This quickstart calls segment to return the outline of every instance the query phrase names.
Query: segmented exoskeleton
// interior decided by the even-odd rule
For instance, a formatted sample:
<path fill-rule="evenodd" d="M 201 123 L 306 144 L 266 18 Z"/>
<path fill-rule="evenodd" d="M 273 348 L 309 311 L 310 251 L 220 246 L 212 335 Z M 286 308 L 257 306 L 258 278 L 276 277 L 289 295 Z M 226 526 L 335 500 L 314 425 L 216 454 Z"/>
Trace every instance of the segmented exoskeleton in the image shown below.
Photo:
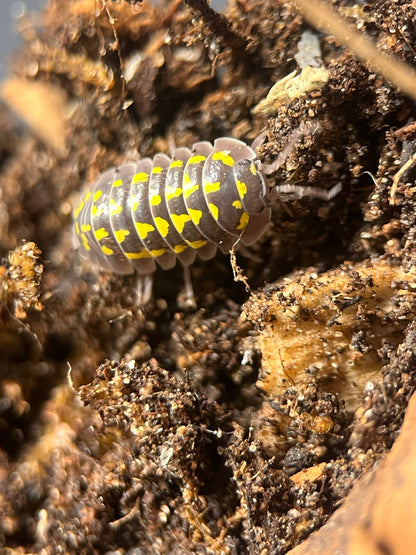
<path fill-rule="evenodd" d="M 157 154 L 153 159 L 147 158 L 112 168 L 100 174 L 95 184 L 86 189 L 74 211 L 75 229 L 81 248 L 81 254 L 100 267 L 118 274 L 129 274 L 136 270 L 143 280 L 150 277 L 156 269 L 156 262 L 164 269 L 172 268 L 178 260 L 186 267 L 193 263 L 197 254 L 203 260 L 212 259 L 218 247 L 223 252 L 229 252 L 237 242 L 248 247 L 262 236 L 271 219 L 270 191 L 286 193 L 295 192 L 328 199 L 338 192 L 283 185 L 272 189 L 267 187 L 262 168 L 253 149 L 243 142 L 233 138 L 218 138 L 214 143 L 198 142 L 190 149 L 177 147 L 171 159 L 166 154 Z M 149 297 L 148 291 L 143 297 Z"/>

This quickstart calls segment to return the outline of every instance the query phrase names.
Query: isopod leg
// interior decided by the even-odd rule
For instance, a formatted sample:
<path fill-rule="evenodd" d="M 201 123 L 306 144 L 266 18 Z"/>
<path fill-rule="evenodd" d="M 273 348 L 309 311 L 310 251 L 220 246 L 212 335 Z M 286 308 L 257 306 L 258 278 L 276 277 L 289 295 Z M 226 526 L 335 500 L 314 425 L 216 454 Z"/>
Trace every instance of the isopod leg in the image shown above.
<path fill-rule="evenodd" d="M 325 201 L 328 201 L 334 198 L 342 189 L 342 185 L 338 183 L 330 189 L 326 190 L 314 187 L 308 186 L 285 184 L 274 187 L 268 195 L 269 199 L 271 200 L 282 195 L 287 195 L 294 198 L 298 198 L 309 197 L 321 199 Z"/>
<path fill-rule="evenodd" d="M 192 282 L 190 268 L 189 266 L 183 266 L 184 287 L 183 291 L 179 295 L 178 299 L 178 303 L 183 309 L 190 310 L 196 310 L 197 306 Z"/>
<path fill-rule="evenodd" d="M 139 307 L 143 306 L 149 302 L 152 298 L 153 280 L 153 274 L 149 274 L 147 275 L 139 275 L 137 279 L 136 300 L 136 305 Z"/>

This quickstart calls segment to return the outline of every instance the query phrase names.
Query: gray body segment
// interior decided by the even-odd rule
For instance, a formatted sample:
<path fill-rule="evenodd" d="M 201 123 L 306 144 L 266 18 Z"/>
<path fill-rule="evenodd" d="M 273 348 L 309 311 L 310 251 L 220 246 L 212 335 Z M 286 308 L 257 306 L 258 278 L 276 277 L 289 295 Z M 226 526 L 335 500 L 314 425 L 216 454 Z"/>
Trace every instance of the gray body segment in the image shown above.
<path fill-rule="evenodd" d="M 155 271 L 157 263 L 166 270 L 175 265 L 177 259 L 185 266 L 192 264 L 196 255 L 205 260 L 212 258 L 218 248 L 227 253 L 237 241 L 245 245 L 253 244 L 264 232 L 270 220 L 270 209 L 266 207 L 266 184 L 261 171 L 257 169 L 255 152 L 243 142 L 232 138 L 220 138 L 212 145 L 207 142 L 196 143 L 191 149 L 177 148 L 171 159 L 163 154 L 157 154 L 152 160 L 148 158 L 109 169 L 100 175 L 94 185 L 86 189 L 74 211 L 74 227 L 82 255 L 101 268 L 120 274 L 128 274 L 136 270 L 140 276 L 148 276 Z"/>

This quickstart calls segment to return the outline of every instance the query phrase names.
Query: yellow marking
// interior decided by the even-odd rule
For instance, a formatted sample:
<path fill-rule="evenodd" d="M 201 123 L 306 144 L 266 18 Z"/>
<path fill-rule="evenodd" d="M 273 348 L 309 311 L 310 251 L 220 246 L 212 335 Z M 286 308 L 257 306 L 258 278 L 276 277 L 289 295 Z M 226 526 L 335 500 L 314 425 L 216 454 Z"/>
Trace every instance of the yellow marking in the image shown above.
<path fill-rule="evenodd" d="M 74 211 L 74 218 L 76 219 L 82 210 L 89 199 L 91 195 L 91 191 L 87 191 L 83 198 Z"/>
<path fill-rule="evenodd" d="M 140 201 L 134 199 L 136 198 L 132 195 L 131 194 L 130 201 L 132 204 L 132 210 L 133 214 L 138 208 L 140 204 Z"/>
<path fill-rule="evenodd" d="M 88 242 L 88 240 L 86 236 L 82 233 L 80 236 L 82 241 L 83 248 L 87 251 L 91 250 L 91 248 Z"/>
<path fill-rule="evenodd" d="M 188 209 L 188 211 L 191 217 L 191 219 L 194 225 L 198 225 L 202 217 L 202 211 L 200 210 L 192 209 Z"/>
<path fill-rule="evenodd" d="M 169 168 L 182 167 L 183 165 L 183 161 L 181 160 L 176 160 L 172 161 L 169 167 Z"/>
<path fill-rule="evenodd" d="M 149 233 L 155 230 L 154 226 L 150 224 L 136 222 L 136 224 L 135 225 L 140 238 L 145 239 Z"/>
<path fill-rule="evenodd" d="M 188 198 L 192 193 L 199 189 L 199 185 L 194 183 L 191 179 L 188 173 L 185 173 L 183 178 L 184 190 L 183 188 L 184 194 L 184 198 Z"/>
<path fill-rule="evenodd" d="M 166 220 L 160 217 L 155 217 L 154 219 L 157 229 L 161 235 L 162 237 L 166 237 L 169 231 L 169 222 Z"/>
<path fill-rule="evenodd" d="M 130 234 L 130 231 L 126 229 L 121 229 L 114 232 L 114 234 L 115 238 L 118 243 L 122 243 L 125 240 L 126 236 Z"/>
<path fill-rule="evenodd" d="M 166 200 L 170 200 L 173 198 L 178 197 L 182 194 L 182 190 L 183 191 L 181 187 L 176 187 L 166 186 L 165 189 Z"/>
<path fill-rule="evenodd" d="M 199 189 L 199 185 L 195 184 L 192 185 L 184 190 L 184 198 L 186 199 L 195 192 Z"/>
<path fill-rule="evenodd" d="M 241 181 L 237 180 L 236 181 L 237 187 L 240 198 L 241 198 L 242 200 L 247 192 L 247 187 L 245 183 Z"/>
<path fill-rule="evenodd" d="M 123 181 L 122 179 L 118 179 L 113 182 L 113 187 L 119 187 L 123 185 Z"/>
<path fill-rule="evenodd" d="M 84 203 L 80 202 L 74 210 L 73 215 L 74 213 L 74 219 L 77 219 L 81 211 L 84 206 Z"/>
<path fill-rule="evenodd" d="M 227 151 L 221 151 L 214 153 L 212 157 L 213 160 L 218 160 L 222 161 L 225 165 L 232 166 L 234 165 L 234 160 L 229 154 Z"/>
<path fill-rule="evenodd" d="M 242 216 L 241 214 L 240 222 L 236 229 L 239 230 L 240 230 L 244 229 L 247 225 L 249 221 L 249 215 L 245 212 L 243 212 Z"/>
<path fill-rule="evenodd" d="M 185 172 L 183 177 L 184 189 L 185 189 L 193 184 L 189 175 L 189 173 Z"/>
<path fill-rule="evenodd" d="M 109 256 L 113 254 L 113 250 L 110 248 L 106 246 L 102 246 L 101 249 L 104 254 L 108 256 Z"/>
<path fill-rule="evenodd" d="M 93 205 L 91 209 L 92 216 L 96 218 L 101 216 L 103 212 L 103 208 L 102 207 L 98 208 L 96 205 Z"/>
<path fill-rule="evenodd" d="M 135 252 L 128 253 L 124 253 L 127 258 L 131 260 L 133 260 L 145 258 L 150 258 L 151 256 L 149 252 L 145 250 L 140 251 L 142 252 L 134 253 Z"/>
<path fill-rule="evenodd" d="M 80 233 L 79 225 L 77 221 L 75 224 L 75 230 L 77 235 L 81 234 Z"/>
<path fill-rule="evenodd" d="M 188 245 L 178 245 L 173 248 L 174 252 L 178 254 L 183 252 L 184 250 L 188 248 Z"/>
<path fill-rule="evenodd" d="M 161 202 L 161 196 L 158 194 L 154 194 L 153 192 L 150 197 L 150 204 L 154 206 L 158 206 Z"/>
<path fill-rule="evenodd" d="M 156 166 L 152 168 L 152 174 L 158 174 L 162 173 L 163 169 L 163 168 L 159 166 Z"/>
<path fill-rule="evenodd" d="M 99 241 L 106 237 L 108 237 L 109 233 L 106 231 L 104 227 L 102 227 L 95 231 L 94 230 L 94 235 L 97 241 Z"/>
<path fill-rule="evenodd" d="M 155 250 L 151 250 L 150 253 L 152 257 L 158 257 L 163 255 L 166 251 L 166 249 L 157 249 L 159 250 L 153 249 Z"/>
<path fill-rule="evenodd" d="M 175 226 L 179 233 L 183 233 L 182 232 L 186 223 L 187 222 L 191 220 L 191 217 L 187 214 L 183 214 L 179 215 L 171 214 L 171 218 Z"/>
<path fill-rule="evenodd" d="M 190 164 L 197 164 L 206 160 L 206 156 L 200 155 L 195 155 L 191 157 L 190 157 L 187 163 Z"/>
<path fill-rule="evenodd" d="M 251 163 L 249 168 L 251 173 L 254 175 L 258 174 L 257 173 L 256 168 L 254 164 L 255 163 Z"/>
<path fill-rule="evenodd" d="M 232 203 L 232 206 L 237 209 L 241 209 L 242 208 L 242 204 L 240 200 L 237 200 Z"/>
<path fill-rule="evenodd" d="M 81 229 L 84 233 L 85 232 L 91 231 L 91 225 L 87 224 L 83 224 L 82 226 L 81 224 Z"/>
<path fill-rule="evenodd" d="M 103 193 L 102 190 L 97 190 L 94 195 L 93 200 L 94 203 L 98 201 L 101 197 Z"/>
<path fill-rule="evenodd" d="M 215 220 L 218 220 L 219 214 L 219 210 L 217 206 L 212 203 L 209 203 L 208 205 L 211 213 Z"/>
<path fill-rule="evenodd" d="M 206 240 L 197 240 L 195 241 L 187 241 L 188 244 L 191 248 L 196 249 L 200 248 L 206 245 L 208 241 Z"/>
<path fill-rule="evenodd" d="M 204 181 L 204 191 L 205 193 L 209 193 L 216 192 L 220 190 L 220 182 L 214 182 Z"/>
<path fill-rule="evenodd" d="M 149 174 L 145 172 L 139 172 L 141 173 L 137 173 L 133 176 L 132 183 L 133 184 L 140 183 L 144 183 L 148 180 L 149 176 Z"/>
<path fill-rule="evenodd" d="M 121 213 L 123 211 L 123 207 L 119 204 L 113 199 L 110 199 L 109 208 L 109 212 L 110 216 L 116 215 Z"/>

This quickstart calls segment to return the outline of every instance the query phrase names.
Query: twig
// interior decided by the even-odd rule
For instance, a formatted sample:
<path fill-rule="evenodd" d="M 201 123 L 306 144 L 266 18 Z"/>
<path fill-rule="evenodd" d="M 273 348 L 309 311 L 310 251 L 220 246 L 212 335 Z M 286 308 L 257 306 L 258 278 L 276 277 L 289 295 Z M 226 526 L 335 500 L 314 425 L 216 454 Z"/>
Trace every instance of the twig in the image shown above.
<path fill-rule="evenodd" d="M 317 28 L 321 28 L 332 35 L 342 44 L 350 48 L 362 62 L 366 63 L 385 79 L 412 99 L 416 100 L 416 74 L 413 67 L 387 52 L 381 51 L 373 41 L 364 34 L 358 31 L 343 17 L 332 8 L 324 2 L 315 0 L 292 0 L 293 5 L 297 8 L 307 21 Z"/>
<path fill-rule="evenodd" d="M 392 186 L 390 194 L 390 204 L 393 205 L 398 204 L 395 197 L 400 179 L 405 172 L 415 163 L 416 159 L 416 153 L 414 153 L 401 168 L 397 172 L 394 177 Z"/>

